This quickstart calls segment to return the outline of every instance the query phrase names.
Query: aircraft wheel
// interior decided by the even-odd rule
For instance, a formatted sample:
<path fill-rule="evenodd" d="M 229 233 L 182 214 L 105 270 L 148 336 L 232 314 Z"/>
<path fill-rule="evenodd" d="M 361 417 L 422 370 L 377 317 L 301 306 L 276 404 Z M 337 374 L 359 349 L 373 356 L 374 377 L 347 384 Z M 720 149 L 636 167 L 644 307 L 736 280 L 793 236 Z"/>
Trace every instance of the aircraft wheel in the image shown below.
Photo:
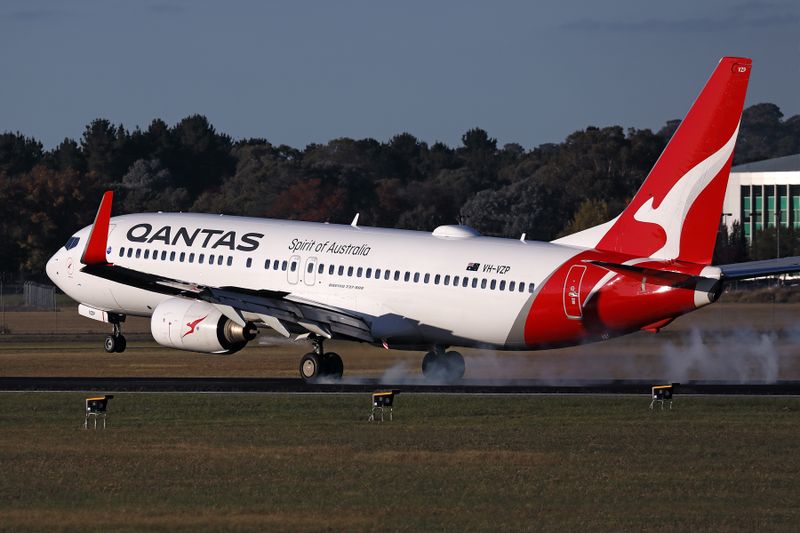
<path fill-rule="evenodd" d="M 460 353 L 453 351 L 444 353 L 432 351 L 425 354 L 422 363 L 422 371 L 426 379 L 449 382 L 456 381 L 463 377 L 465 370 L 465 364 L 463 358 Z"/>
<path fill-rule="evenodd" d="M 117 350 L 117 342 L 116 337 L 110 335 L 105 338 L 104 344 L 104 348 L 107 353 L 115 353 Z"/>
<path fill-rule="evenodd" d="M 115 352 L 120 353 L 125 351 L 127 344 L 125 336 L 119 335 L 120 336 L 116 337 L 116 341 Z"/>
<path fill-rule="evenodd" d="M 334 352 L 329 352 L 324 355 L 323 364 L 324 376 L 335 379 L 340 379 L 343 374 L 343 362 L 340 356 Z"/>
<path fill-rule="evenodd" d="M 445 355 L 448 368 L 449 380 L 459 380 L 463 378 L 465 371 L 465 362 L 463 357 L 459 352 L 453 351 L 448 351 Z"/>
<path fill-rule="evenodd" d="M 299 367 L 301 378 L 307 383 L 316 381 L 322 374 L 322 361 L 319 355 L 313 352 L 308 352 L 302 358 Z"/>

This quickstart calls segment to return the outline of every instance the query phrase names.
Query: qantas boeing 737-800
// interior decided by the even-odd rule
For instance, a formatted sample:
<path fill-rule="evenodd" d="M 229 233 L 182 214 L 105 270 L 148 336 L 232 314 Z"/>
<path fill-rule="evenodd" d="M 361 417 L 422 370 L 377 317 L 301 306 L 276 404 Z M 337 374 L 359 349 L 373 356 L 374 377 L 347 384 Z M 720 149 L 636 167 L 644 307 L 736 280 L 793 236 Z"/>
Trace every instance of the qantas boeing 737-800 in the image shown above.
<path fill-rule="evenodd" d="M 232 353 L 244 347 L 263 328 L 271 328 L 285 336 L 306 337 L 314 347 L 300 361 L 300 374 L 306 381 L 343 375 L 342 358 L 323 349 L 325 339 L 342 338 L 391 348 L 428 350 L 422 362 L 423 374 L 456 379 L 464 374 L 464 359 L 449 347 L 476 346 L 505 350 L 527 350 L 572 345 L 644 330 L 657 331 L 679 316 L 716 301 L 725 281 L 798 270 L 797 261 L 710 266 L 751 67 L 749 58 L 724 57 L 630 204 L 618 217 L 602 225 L 547 243 L 487 237 L 464 225 L 440 226 L 431 233 L 344 225 L 200 214 L 166 213 L 130 214 L 111 218 L 112 192 L 105 192 L 93 225 L 80 230 L 47 262 L 47 275 L 67 294 L 78 302 L 81 315 L 112 324 L 113 334 L 106 338 L 106 352 L 125 350 L 121 325 L 127 315 L 150 316 L 152 336 L 163 346 L 206 353 Z"/>

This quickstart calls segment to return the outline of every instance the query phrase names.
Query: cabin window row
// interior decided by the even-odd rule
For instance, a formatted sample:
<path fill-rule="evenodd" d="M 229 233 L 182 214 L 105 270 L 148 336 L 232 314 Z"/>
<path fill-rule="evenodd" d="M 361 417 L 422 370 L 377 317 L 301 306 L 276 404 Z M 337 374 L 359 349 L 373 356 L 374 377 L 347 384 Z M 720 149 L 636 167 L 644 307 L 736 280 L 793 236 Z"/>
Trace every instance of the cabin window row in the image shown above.
<path fill-rule="evenodd" d="M 183 262 L 222 266 L 232 266 L 233 262 L 233 257 L 220 254 L 205 254 L 203 253 L 167 251 L 163 250 L 159 251 L 146 249 L 121 247 L 119 251 L 119 256 L 131 258 L 178 262 Z"/>
<path fill-rule="evenodd" d="M 313 274 L 315 267 L 319 275 L 327 274 L 360 278 L 389 280 L 438 285 L 467 287 L 515 292 L 534 292 L 535 287 L 533 283 L 472 277 L 467 276 L 434 274 L 376 268 L 338 265 L 320 263 L 316 265 L 310 261 L 306 268 L 307 274 Z M 267 270 L 296 272 L 299 267 L 298 261 L 276 260 L 266 259 L 263 267 Z M 247 268 L 252 265 L 251 258 L 247 258 Z"/>

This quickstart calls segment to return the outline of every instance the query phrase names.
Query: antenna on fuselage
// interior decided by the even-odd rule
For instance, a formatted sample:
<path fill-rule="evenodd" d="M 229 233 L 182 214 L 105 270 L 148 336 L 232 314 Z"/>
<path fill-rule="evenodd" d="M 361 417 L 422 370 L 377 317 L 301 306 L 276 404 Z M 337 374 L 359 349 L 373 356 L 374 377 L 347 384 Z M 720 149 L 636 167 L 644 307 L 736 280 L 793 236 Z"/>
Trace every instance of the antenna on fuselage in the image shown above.
<path fill-rule="evenodd" d="M 520 236 L 520 241 L 523 242 L 525 242 L 526 238 L 526 233 L 522 233 L 521 238 Z"/>
<path fill-rule="evenodd" d="M 360 213 L 357 213 L 354 218 L 350 225 L 353 227 L 358 227 L 358 221 Z"/>

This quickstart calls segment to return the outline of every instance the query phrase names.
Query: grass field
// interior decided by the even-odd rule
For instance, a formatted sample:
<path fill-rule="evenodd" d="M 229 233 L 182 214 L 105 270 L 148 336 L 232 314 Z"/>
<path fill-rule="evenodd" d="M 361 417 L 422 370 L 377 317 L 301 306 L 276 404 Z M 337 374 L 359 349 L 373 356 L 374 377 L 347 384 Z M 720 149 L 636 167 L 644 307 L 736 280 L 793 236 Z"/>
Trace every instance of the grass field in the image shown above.
<path fill-rule="evenodd" d="M 800 431 L 800 398 L 717 398 L 677 397 L 674 411 L 650 412 L 645 397 L 500 397 L 401 395 L 397 400 L 394 422 L 368 423 L 369 395 L 182 395 L 121 394 L 111 401 L 108 430 L 81 430 L 83 394 L 0 394 L 0 530 L 60 530 L 225 529 L 299 531 L 419 530 L 666 531 L 796 531 L 800 515 L 800 456 L 796 453 Z"/>

